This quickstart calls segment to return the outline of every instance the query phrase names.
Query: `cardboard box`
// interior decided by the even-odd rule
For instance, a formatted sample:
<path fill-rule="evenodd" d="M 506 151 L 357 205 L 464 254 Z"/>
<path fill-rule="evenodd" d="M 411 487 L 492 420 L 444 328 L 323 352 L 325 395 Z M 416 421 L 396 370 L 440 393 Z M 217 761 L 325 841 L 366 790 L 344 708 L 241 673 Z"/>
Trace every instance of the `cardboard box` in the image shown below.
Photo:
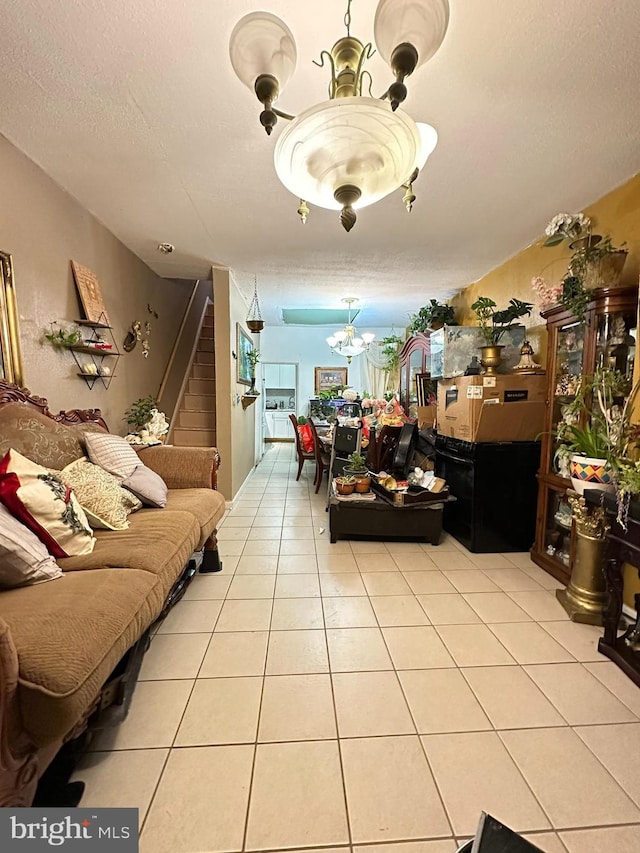
<path fill-rule="evenodd" d="M 481 375 L 438 381 L 437 429 L 440 434 L 472 442 L 523 441 L 535 440 L 542 432 L 546 405 L 546 377 L 542 375 L 501 375 L 493 376 Z"/>
<path fill-rule="evenodd" d="M 418 428 L 423 429 L 433 427 L 436 420 L 437 410 L 437 405 L 431 405 L 429 406 L 417 406 L 417 414 Z"/>

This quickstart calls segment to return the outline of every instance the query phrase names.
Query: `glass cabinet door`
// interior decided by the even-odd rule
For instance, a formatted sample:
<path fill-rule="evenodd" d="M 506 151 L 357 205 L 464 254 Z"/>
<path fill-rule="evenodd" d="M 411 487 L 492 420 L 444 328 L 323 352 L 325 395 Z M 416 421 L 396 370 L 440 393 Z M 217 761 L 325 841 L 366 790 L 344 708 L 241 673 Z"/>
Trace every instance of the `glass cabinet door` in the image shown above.
<path fill-rule="evenodd" d="M 636 321 L 636 314 L 632 312 L 621 312 L 619 313 L 605 314 L 598 316 L 598 328 L 596 340 L 596 367 L 619 371 L 627 377 L 632 380 L 635 360 L 635 350 L 637 334 Z"/>
<path fill-rule="evenodd" d="M 423 360 L 424 352 L 420 348 L 411 353 L 409 363 L 409 368 L 408 409 L 405 410 L 408 416 L 412 418 L 417 418 L 418 393 L 417 390 L 417 379 L 418 375 L 424 372 L 423 367 Z"/>
<path fill-rule="evenodd" d="M 548 497 L 547 514 L 545 522 L 544 539 L 544 547 L 547 555 L 561 563 L 564 567 L 569 568 L 571 553 L 572 511 L 565 493 L 549 489 Z"/>
<path fill-rule="evenodd" d="M 569 404 L 574 400 L 584 368 L 584 346 L 585 328 L 583 323 L 573 322 L 559 328 L 556 333 L 553 386 L 552 417 L 551 429 L 554 434 L 561 421 L 572 422 L 573 417 Z M 563 453 L 559 442 L 555 439 L 550 443 L 551 455 L 549 470 L 564 477 L 569 478 L 569 469 L 570 453 Z"/>

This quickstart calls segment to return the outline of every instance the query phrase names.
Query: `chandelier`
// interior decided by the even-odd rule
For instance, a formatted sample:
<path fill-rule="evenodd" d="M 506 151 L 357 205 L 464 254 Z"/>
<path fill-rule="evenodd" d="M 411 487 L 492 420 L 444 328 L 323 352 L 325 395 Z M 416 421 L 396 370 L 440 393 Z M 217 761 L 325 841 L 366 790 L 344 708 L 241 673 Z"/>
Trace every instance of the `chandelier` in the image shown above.
<path fill-rule="evenodd" d="M 375 13 L 374 34 L 377 50 L 390 67 L 395 79 L 380 99 L 371 95 L 372 77 L 364 67 L 375 51 L 372 42 L 365 44 L 351 34 L 351 0 L 347 0 L 345 20 L 347 35 L 337 40 L 330 51 L 322 50 L 318 67 L 330 67 L 329 100 L 311 106 L 296 117 L 273 107 L 295 68 L 297 53 L 293 36 L 286 24 L 272 13 L 252 12 L 237 22 L 230 39 L 230 59 L 236 75 L 255 93 L 264 107 L 259 119 L 269 136 L 280 117 L 290 122 L 277 141 L 274 152 L 275 172 L 288 190 L 300 199 L 298 213 L 304 225 L 309 213 L 309 203 L 328 209 L 341 210 L 340 221 L 348 232 L 356 222 L 355 210 L 375 203 L 401 187 L 404 191 L 403 202 L 410 213 L 415 199 L 413 183 L 437 144 L 437 132 L 429 124 L 417 123 L 399 107 L 408 96 L 404 80 L 435 54 L 444 39 L 449 19 L 449 0 L 380 0 Z"/>
<path fill-rule="evenodd" d="M 352 322 L 351 315 L 351 305 L 359 300 L 353 297 L 349 297 L 341 300 L 348 305 L 348 321 L 344 329 L 338 331 L 326 339 L 326 341 L 332 351 L 347 358 L 347 363 L 350 364 L 353 356 L 356 356 L 368 350 L 375 337 L 374 333 L 364 332 L 360 337 L 356 336 L 356 329 Z"/>

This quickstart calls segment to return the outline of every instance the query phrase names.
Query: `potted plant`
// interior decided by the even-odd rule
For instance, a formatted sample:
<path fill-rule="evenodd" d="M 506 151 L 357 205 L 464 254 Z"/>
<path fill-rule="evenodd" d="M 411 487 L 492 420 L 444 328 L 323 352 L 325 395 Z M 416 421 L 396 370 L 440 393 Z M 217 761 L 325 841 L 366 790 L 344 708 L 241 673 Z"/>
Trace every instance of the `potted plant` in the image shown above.
<path fill-rule="evenodd" d="M 367 493 L 370 489 L 371 481 L 371 477 L 368 470 L 365 458 L 359 452 L 354 452 L 347 457 L 348 463 L 344 470 L 348 475 L 355 477 L 355 491 L 361 493 Z"/>
<path fill-rule="evenodd" d="M 341 495 L 349 495 L 353 493 L 356 485 L 356 480 L 354 476 L 348 475 L 344 475 L 335 479 L 337 493 Z"/>
<path fill-rule="evenodd" d="M 69 348 L 82 344 L 83 338 L 83 333 L 81 329 L 77 327 L 67 330 L 60 328 L 54 331 L 53 327 L 56 323 L 51 323 L 51 331 L 44 333 L 45 339 L 55 347 L 62 348 Z"/>
<path fill-rule="evenodd" d="M 616 482 L 617 470 L 628 472 L 627 456 L 631 446 L 636 440 L 637 430 L 630 422 L 632 393 L 629 379 L 619 371 L 598 368 L 592 376 L 581 376 L 573 401 L 563 407 L 563 418 L 554 434 L 560 443 L 555 455 L 561 454 L 565 457 L 570 454 L 570 474 L 574 490 L 581 494 L 585 488 L 593 488 L 613 492 Z"/>
<path fill-rule="evenodd" d="M 489 297 L 481 296 L 470 307 L 478 316 L 480 332 L 485 342 L 485 346 L 481 347 L 481 362 L 487 375 L 495 375 L 502 358 L 502 346 L 500 342 L 502 336 L 516 325 L 514 321 L 524 316 L 531 314 L 532 304 L 512 298 L 506 308 L 498 311 L 496 302 Z"/>
<path fill-rule="evenodd" d="M 255 376 L 256 366 L 260 359 L 260 353 L 254 348 L 253 348 L 247 352 L 247 360 L 249 363 L 251 370 L 251 385 L 246 394 L 246 396 L 259 396 L 259 392 L 255 386 Z"/>
<path fill-rule="evenodd" d="M 394 334 L 385 337 L 381 339 L 382 348 L 382 353 L 386 360 L 383 371 L 388 374 L 395 373 L 399 369 L 400 363 L 400 348 L 403 343 L 403 339 Z M 370 396 L 362 394 L 364 396 Z"/>
<path fill-rule="evenodd" d="M 124 418 L 132 429 L 127 439 L 134 444 L 163 442 L 169 429 L 169 425 L 164 414 L 158 410 L 158 404 L 153 396 L 147 396 L 132 403 L 126 411 Z"/>
<path fill-rule="evenodd" d="M 620 284 L 623 268 L 628 254 L 626 249 L 614 247 L 610 237 L 592 233 L 592 220 L 582 213 L 574 214 L 560 213 L 550 221 L 545 230 L 546 238 L 542 246 L 553 247 L 568 241 L 573 253 L 566 273 L 562 281 L 561 303 L 578 319 L 582 321 L 587 306 L 590 300 L 590 290 L 602 287 L 615 287 Z"/>
<path fill-rule="evenodd" d="M 453 307 L 440 303 L 435 299 L 431 299 L 428 304 L 420 308 L 418 312 L 410 316 L 410 322 L 409 329 L 411 333 L 431 331 L 441 328 L 444 324 L 451 325 L 455 325 L 455 311 Z"/>

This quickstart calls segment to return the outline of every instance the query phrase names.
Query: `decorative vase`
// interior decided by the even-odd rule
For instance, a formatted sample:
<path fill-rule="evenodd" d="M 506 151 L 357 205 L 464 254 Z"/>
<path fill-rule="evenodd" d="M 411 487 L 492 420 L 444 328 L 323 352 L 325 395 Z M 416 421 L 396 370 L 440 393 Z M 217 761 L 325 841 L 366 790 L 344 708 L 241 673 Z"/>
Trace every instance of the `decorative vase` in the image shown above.
<path fill-rule="evenodd" d="M 505 347 L 502 345 L 480 346 L 481 358 L 481 363 L 484 369 L 485 375 L 496 375 L 497 369 L 501 363 L 502 359 L 502 351 Z"/>
<path fill-rule="evenodd" d="M 583 285 L 585 289 L 590 290 L 598 288 L 620 287 L 622 274 L 628 252 L 624 249 L 619 249 L 608 253 L 599 258 L 595 258 L 587 262 L 583 277 Z M 594 234 L 589 237 L 584 237 L 570 243 L 570 248 L 575 251 L 582 251 L 598 245 L 602 239 L 601 235 Z"/>
<path fill-rule="evenodd" d="M 622 274 L 628 252 L 625 250 L 617 250 L 606 255 L 599 259 L 594 260 L 588 263 L 584 276 L 583 282 L 585 289 L 607 288 L 618 287 L 621 283 Z"/>
<path fill-rule="evenodd" d="M 572 487 L 578 494 L 582 495 L 585 489 L 594 489 L 606 492 L 613 492 L 615 487 L 613 481 L 613 471 L 605 459 L 593 458 L 576 454 L 571 457 L 570 472 Z"/>
<path fill-rule="evenodd" d="M 556 592 L 556 596 L 568 614 L 572 621 L 602 626 L 602 615 L 608 599 L 603 565 L 605 542 L 605 537 L 609 527 L 603 507 L 588 508 L 584 498 L 570 495 L 569 499 L 575 524 L 576 536 L 575 551 L 570 581 L 567 588 Z"/>

